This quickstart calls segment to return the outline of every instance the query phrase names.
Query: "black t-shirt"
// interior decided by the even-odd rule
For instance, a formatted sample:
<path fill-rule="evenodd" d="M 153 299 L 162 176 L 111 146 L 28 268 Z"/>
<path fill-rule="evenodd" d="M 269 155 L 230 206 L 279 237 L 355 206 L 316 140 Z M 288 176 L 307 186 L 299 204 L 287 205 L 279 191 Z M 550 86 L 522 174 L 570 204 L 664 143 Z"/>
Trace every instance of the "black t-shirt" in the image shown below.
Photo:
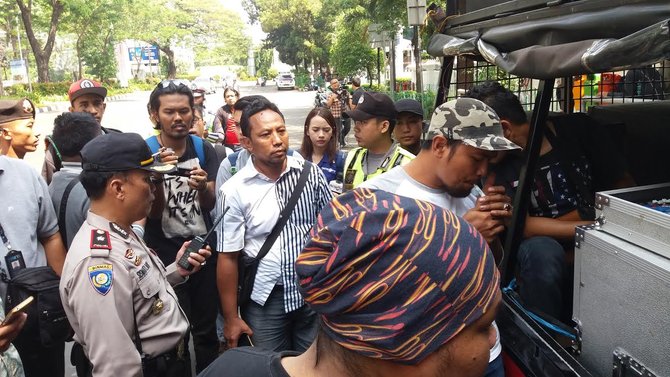
<path fill-rule="evenodd" d="M 191 239 L 195 236 L 205 234 L 183 234 L 183 236 L 169 238 L 164 234 L 162 219 L 152 219 L 148 218 L 146 223 L 144 240 L 150 248 L 154 249 L 159 257 L 165 265 L 173 264 L 177 252 L 186 240 Z M 205 159 L 205 163 L 199 162 L 201 168 L 207 172 L 208 177 L 208 181 L 215 181 L 218 168 L 218 162 L 216 153 L 212 145 L 203 140 L 203 144 Z M 188 137 L 185 153 L 179 158 L 178 162 L 182 163 L 193 159 L 197 159 L 197 154 L 191 137 Z M 209 211 L 202 210 L 199 216 L 202 216 L 208 229 L 211 227 L 212 221 L 209 215 Z M 211 237 L 207 240 L 214 251 L 215 249 L 215 237 Z M 191 190 L 191 198 L 195 190 Z"/>
<path fill-rule="evenodd" d="M 292 351 L 275 352 L 253 347 L 238 347 L 225 352 L 207 367 L 198 377 L 218 377 L 222 376 L 231 377 L 290 377 L 281 364 L 281 358 L 289 356 L 298 356 L 300 353 Z"/>
<path fill-rule="evenodd" d="M 359 87 L 353 92 L 352 97 L 352 103 L 355 105 L 357 105 L 360 98 L 363 95 L 364 91 L 361 87 Z"/>
<path fill-rule="evenodd" d="M 583 209 L 593 206 L 595 192 L 613 188 L 613 184 L 626 173 L 626 164 L 621 150 L 616 146 L 607 129 L 584 114 L 550 116 L 549 120 L 555 125 L 556 135 L 549 138 L 552 145 L 552 150 L 539 158 L 531 189 L 529 211 L 529 215 L 555 218 L 577 209 Z M 509 153 L 506 157 L 496 165 L 492 165 L 490 170 L 496 174 L 496 184 L 505 186 L 508 196 L 514 197 L 518 183 L 520 170 L 524 163 L 523 153 Z"/>
<path fill-rule="evenodd" d="M 537 170 L 531 188 L 530 204 L 528 210 L 529 215 L 554 218 L 567 214 L 577 208 L 584 200 L 573 186 L 564 166 L 558 157 L 556 151 L 552 150 L 538 159 Z M 502 161 L 496 165 L 491 165 L 491 171 L 496 174 L 496 184 L 505 187 L 507 195 L 513 198 L 517 189 L 520 170 L 524 163 L 524 158 L 518 154 L 510 154 Z M 571 162 L 571 168 L 575 170 L 579 178 L 586 187 L 591 187 L 591 178 L 590 167 L 583 155 L 580 159 Z"/>

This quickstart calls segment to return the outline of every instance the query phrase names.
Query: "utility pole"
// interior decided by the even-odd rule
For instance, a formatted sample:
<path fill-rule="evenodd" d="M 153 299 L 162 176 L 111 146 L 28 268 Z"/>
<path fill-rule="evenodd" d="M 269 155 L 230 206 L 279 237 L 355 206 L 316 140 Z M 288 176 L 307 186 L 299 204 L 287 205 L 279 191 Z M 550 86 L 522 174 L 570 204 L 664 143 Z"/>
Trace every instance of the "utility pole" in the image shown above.
<path fill-rule="evenodd" d="M 423 102 L 423 91 L 421 59 L 420 45 L 419 26 L 423 26 L 423 22 L 426 12 L 426 0 L 407 0 L 408 25 L 413 27 L 414 34 L 413 41 L 414 47 L 415 67 L 416 91 L 419 95 L 418 101 Z"/>
<path fill-rule="evenodd" d="M 29 88 L 29 92 L 33 93 L 32 92 L 33 90 L 32 88 L 32 84 L 30 79 L 29 68 L 27 63 L 28 62 L 24 60 L 23 55 L 21 43 L 20 32 L 19 21 L 19 17 L 17 14 L 16 18 L 17 28 L 17 36 L 18 42 L 19 56 L 24 65 L 26 73 L 26 77 L 28 81 Z"/>

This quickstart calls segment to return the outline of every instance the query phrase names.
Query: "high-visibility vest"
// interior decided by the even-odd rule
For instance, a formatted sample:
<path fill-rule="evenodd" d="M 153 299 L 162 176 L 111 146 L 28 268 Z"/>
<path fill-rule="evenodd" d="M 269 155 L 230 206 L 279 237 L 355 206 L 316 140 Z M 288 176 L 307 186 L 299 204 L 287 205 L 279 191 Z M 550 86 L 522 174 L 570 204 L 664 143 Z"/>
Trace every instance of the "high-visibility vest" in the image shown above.
<path fill-rule="evenodd" d="M 363 164 L 368 151 L 367 149 L 360 147 L 352 149 L 348 154 L 345 165 L 343 190 L 346 191 L 353 189 L 365 181 L 381 174 L 397 166 L 406 164 L 416 156 L 402 148 L 399 144 L 395 144 L 391 147 L 394 148 L 393 152 L 386 157 L 375 171 L 365 175 L 363 168 Z"/>

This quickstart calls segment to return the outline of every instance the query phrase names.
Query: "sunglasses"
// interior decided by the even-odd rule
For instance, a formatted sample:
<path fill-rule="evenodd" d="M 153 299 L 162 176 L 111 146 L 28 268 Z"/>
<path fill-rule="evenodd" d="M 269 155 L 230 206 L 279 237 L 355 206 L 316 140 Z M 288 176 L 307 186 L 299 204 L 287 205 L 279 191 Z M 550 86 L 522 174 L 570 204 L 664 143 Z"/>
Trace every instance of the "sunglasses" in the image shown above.
<path fill-rule="evenodd" d="M 161 81 L 158 85 L 161 89 L 165 89 L 172 85 L 179 87 L 184 86 L 190 89 L 189 87 L 189 83 L 187 81 L 183 80 L 176 79 L 174 80 L 165 80 Z"/>

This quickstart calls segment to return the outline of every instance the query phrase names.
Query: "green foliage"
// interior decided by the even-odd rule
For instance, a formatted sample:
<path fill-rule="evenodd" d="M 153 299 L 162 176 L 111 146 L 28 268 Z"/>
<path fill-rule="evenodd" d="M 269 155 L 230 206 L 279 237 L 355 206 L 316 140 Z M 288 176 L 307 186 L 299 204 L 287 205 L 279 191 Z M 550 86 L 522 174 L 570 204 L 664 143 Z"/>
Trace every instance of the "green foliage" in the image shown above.
<path fill-rule="evenodd" d="M 256 50 L 255 57 L 255 65 L 257 76 L 262 77 L 269 77 L 269 71 L 271 67 L 273 57 L 273 53 L 272 49 L 264 47 L 259 48 L 261 49 Z"/>
<path fill-rule="evenodd" d="M 331 51 L 331 62 L 334 67 L 336 72 L 341 76 L 348 76 L 358 74 L 364 71 L 372 72 L 376 63 L 376 50 L 371 48 L 367 39 L 360 36 L 366 36 L 369 22 L 365 17 L 365 9 L 359 6 L 348 10 L 342 13 L 337 20 L 337 27 L 334 36 L 334 40 Z"/>
<path fill-rule="evenodd" d="M 273 67 L 272 67 L 267 70 L 268 78 L 274 79 L 279 73 L 277 69 Z"/>

